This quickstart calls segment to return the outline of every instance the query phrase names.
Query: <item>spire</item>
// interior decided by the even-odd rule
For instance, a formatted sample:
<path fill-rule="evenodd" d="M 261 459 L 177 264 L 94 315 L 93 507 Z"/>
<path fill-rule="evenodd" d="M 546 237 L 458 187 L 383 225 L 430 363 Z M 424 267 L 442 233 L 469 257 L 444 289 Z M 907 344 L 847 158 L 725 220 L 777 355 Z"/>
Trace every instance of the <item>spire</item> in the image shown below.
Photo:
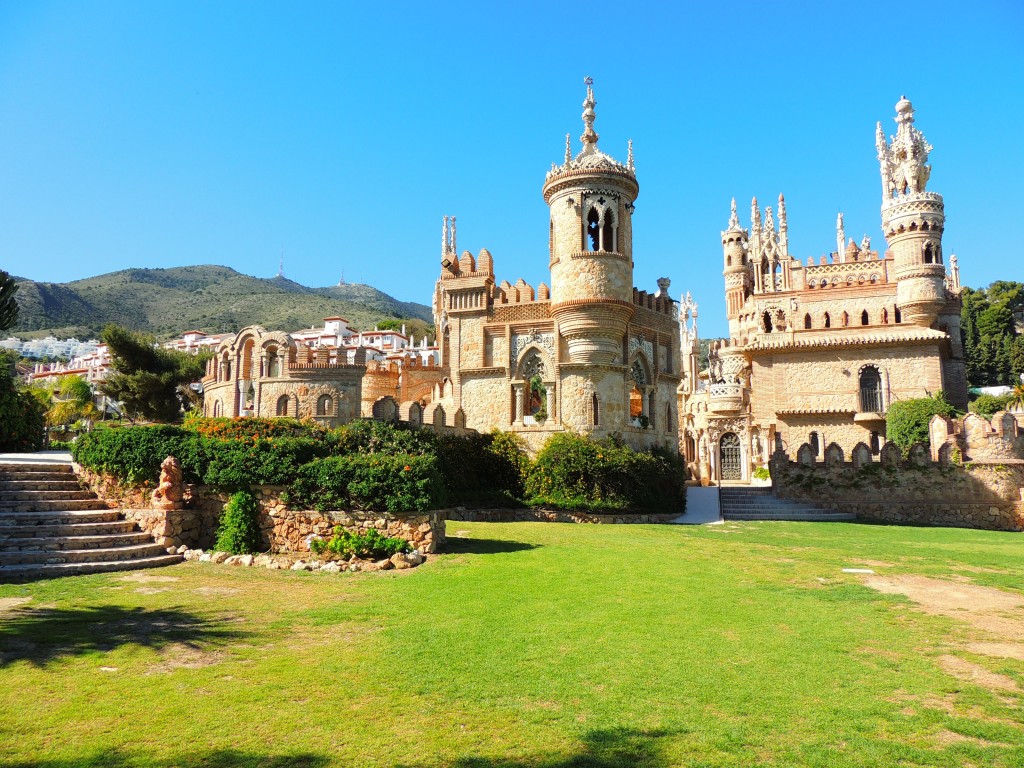
<path fill-rule="evenodd" d="M 627 169 L 635 172 L 633 145 L 632 139 L 629 139 L 628 142 L 627 165 Z"/>
<path fill-rule="evenodd" d="M 572 162 L 571 139 L 571 135 L 567 132 L 565 139 L 565 156 L 564 160 L 566 165 Z"/>
<path fill-rule="evenodd" d="M 457 254 L 456 233 L 456 218 L 453 214 L 451 217 L 450 242 L 450 248 L 452 254 Z"/>
<path fill-rule="evenodd" d="M 787 215 L 785 206 L 784 195 L 780 193 L 778 199 L 779 235 L 779 242 L 783 256 L 788 256 L 788 232 Z"/>
<path fill-rule="evenodd" d="M 926 163 L 932 148 L 923 135 L 914 125 L 914 109 L 912 103 L 903 95 L 895 106 L 897 129 L 896 135 L 887 143 L 880 124 L 876 128 L 876 144 L 883 185 L 883 201 L 889 201 L 895 197 L 918 194 L 924 192 L 930 176 L 931 167 Z"/>
<path fill-rule="evenodd" d="M 583 104 L 584 110 L 582 116 L 585 128 L 580 140 L 584 143 L 584 153 L 587 154 L 595 148 L 599 138 L 593 127 L 596 115 L 594 108 L 596 104 L 593 93 L 593 79 L 589 76 L 585 76 L 584 81 L 587 87 L 587 96 Z"/>
<path fill-rule="evenodd" d="M 443 220 L 442 243 L 442 255 L 448 254 L 449 232 L 449 217 L 444 215 Z"/>
<path fill-rule="evenodd" d="M 740 226 L 737 213 L 736 200 L 734 196 L 731 201 L 731 210 L 728 228 L 729 231 L 735 230 L 739 230 Z"/>
<path fill-rule="evenodd" d="M 837 264 L 845 260 L 845 238 L 844 215 L 841 211 L 837 216 L 836 227 L 837 254 L 835 260 Z"/>

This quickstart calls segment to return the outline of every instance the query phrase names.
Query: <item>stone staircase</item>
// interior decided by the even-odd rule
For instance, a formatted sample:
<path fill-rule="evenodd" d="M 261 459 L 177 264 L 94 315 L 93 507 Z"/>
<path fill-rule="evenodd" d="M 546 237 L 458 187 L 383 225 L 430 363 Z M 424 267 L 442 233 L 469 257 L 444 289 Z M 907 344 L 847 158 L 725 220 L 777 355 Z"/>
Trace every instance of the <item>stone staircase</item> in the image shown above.
<path fill-rule="evenodd" d="M 47 577 L 146 568 L 182 562 L 181 555 L 170 555 L 147 534 L 136 529 L 134 523 L 124 520 L 116 510 L 111 510 L 90 491 L 83 489 L 69 464 L 0 464 L 0 583 Z"/>
<path fill-rule="evenodd" d="M 820 509 L 810 504 L 778 498 L 772 495 L 772 489 L 767 487 L 737 487 L 723 486 L 720 490 L 721 513 L 724 520 L 774 520 L 797 521 L 851 521 L 856 519 L 854 514 Z"/>

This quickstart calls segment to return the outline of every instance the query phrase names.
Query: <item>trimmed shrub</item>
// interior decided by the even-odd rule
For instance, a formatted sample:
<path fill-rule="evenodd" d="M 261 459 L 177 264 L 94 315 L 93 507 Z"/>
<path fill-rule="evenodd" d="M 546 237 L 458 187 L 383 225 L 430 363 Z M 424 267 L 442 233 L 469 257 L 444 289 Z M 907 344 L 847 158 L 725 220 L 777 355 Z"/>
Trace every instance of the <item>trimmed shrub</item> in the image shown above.
<path fill-rule="evenodd" d="M 169 454 L 177 457 L 182 465 L 184 476 L 187 482 L 199 482 L 203 463 L 197 454 L 201 451 L 196 436 L 177 426 L 141 426 L 96 430 L 79 436 L 72 446 L 72 456 L 76 462 L 91 470 L 111 475 L 131 483 L 156 482 L 159 477 L 161 463 Z"/>
<path fill-rule="evenodd" d="M 344 456 L 334 456 L 315 460 L 299 468 L 293 481 L 287 491 L 287 502 L 293 508 L 315 509 L 321 511 L 352 509 L 398 512 L 425 511 L 443 506 L 445 501 L 445 488 L 434 456 L 394 455 L 376 454 L 366 455 L 357 453 Z"/>
<path fill-rule="evenodd" d="M 525 469 L 530 464 L 517 437 L 508 433 L 495 432 L 490 434 L 472 434 L 464 436 L 446 435 L 439 437 L 436 448 L 440 471 L 446 487 L 450 504 L 481 504 L 516 505 L 523 496 L 525 488 Z"/>
<path fill-rule="evenodd" d="M 658 513 L 683 512 L 685 507 L 684 465 L 680 457 L 667 451 L 636 452 L 612 439 L 598 441 L 571 433 L 560 433 L 552 436 L 538 455 L 530 471 L 526 486 L 528 502 L 531 506 L 548 506 L 571 511 L 610 512 L 631 510 Z"/>
<path fill-rule="evenodd" d="M 332 538 L 328 540 L 313 539 L 310 544 L 311 551 L 318 555 L 325 556 L 329 559 L 348 559 L 354 556 L 358 558 L 378 560 L 411 551 L 411 547 L 407 541 L 396 537 L 386 537 L 375 529 L 369 529 L 364 533 L 350 532 L 339 526 L 335 528 Z"/>
<path fill-rule="evenodd" d="M 327 446 L 322 442 L 309 438 L 284 437 L 280 438 L 255 439 L 250 442 L 241 440 L 199 439 L 203 464 L 196 468 L 204 484 L 224 490 L 233 490 L 246 488 L 252 485 L 288 485 L 302 466 L 327 452 Z"/>
<path fill-rule="evenodd" d="M 250 491 L 240 491 L 231 496 L 222 513 L 216 535 L 215 550 L 234 554 L 252 554 L 258 552 L 261 544 L 259 524 L 260 507 L 256 498 Z"/>
<path fill-rule="evenodd" d="M 1004 395 L 997 395 L 981 394 L 974 400 L 969 403 L 968 410 L 978 414 L 986 418 L 990 418 L 999 411 L 1006 410 L 1014 399 L 1014 395 L 1011 392 Z"/>
<path fill-rule="evenodd" d="M 294 437 L 323 438 L 328 430 L 320 424 L 312 420 L 301 420 L 293 418 L 264 418 L 240 417 L 236 418 L 218 417 L 204 417 L 188 413 L 185 418 L 183 427 L 204 437 L 225 440 L 234 440 L 253 441 L 259 439 Z"/>
<path fill-rule="evenodd" d="M 0 363 L 0 451 L 35 451 L 42 448 L 45 430 L 45 407 L 29 392 L 20 389 L 1 360 Z"/>
<path fill-rule="evenodd" d="M 924 398 L 899 401 L 891 404 L 886 415 L 886 434 L 887 440 L 894 443 L 904 451 L 915 443 L 922 443 L 927 445 L 929 440 L 928 425 L 934 414 L 952 418 L 956 413 L 955 408 L 946 400 L 940 391 L 936 396 Z"/>
<path fill-rule="evenodd" d="M 342 426 L 330 432 L 326 437 L 332 455 L 365 454 L 422 455 L 435 453 L 438 437 L 433 431 L 409 426 L 410 425 L 368 420 L 359 420 Z"/>

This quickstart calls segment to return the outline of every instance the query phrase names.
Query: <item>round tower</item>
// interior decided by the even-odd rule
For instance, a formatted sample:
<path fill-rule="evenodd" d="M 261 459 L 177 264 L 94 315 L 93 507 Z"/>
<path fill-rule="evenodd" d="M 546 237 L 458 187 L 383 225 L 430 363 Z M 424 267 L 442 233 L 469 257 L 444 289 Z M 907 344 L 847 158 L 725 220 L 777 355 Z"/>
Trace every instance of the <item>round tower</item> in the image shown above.
<path fill-rule="evenodd" d="M 916 325 L 931 326 L 946 302 L 945 279 L 941 241 L 944 227 L 944 208 L 942 196 L 925 190 L 931 169 L 927 162 L 932 147 L 914 125 L 914 110 L 910 101 L 902 96 L 896 107 L 897 134 L 888 143 L 879 122 L 876 128 L 876 146 L 881 169 L 883 199 L 881 209 L 883 231 L 889 248 L 893 252 L 898 303 L 904 320 Z"/>
<path fill-rule="evenodd" d="M 564 164 L 550 169 L 543 187 L 543 196 L 550 209 L 550 256 L 552 313 L 567 344 L 570 364 L 622 364 L 623 341 L 628 323 L 634 312 L 631 218 L 639 188 L 634 171 L 631 141 L 625 166 L 598 149 L 598 134 L 594 131 L 595 105 L 591 79 L 587 78 L 587 96 L 583 104 L 583 150 L 573 158 L 568 135 Z"/>
<path fill-rule="evenodd" d="M 749 271 L 747 261 L 748 231 L 740 227 L 735 198 L 731 204 L 731 212 L 728 229 L 721 233 L 724 258 L 724 267 L 723 272 L 725 279 L 727 314 L 728 319 L 732 320 L 739 316 L 746 299 L 749 282 Z"/>

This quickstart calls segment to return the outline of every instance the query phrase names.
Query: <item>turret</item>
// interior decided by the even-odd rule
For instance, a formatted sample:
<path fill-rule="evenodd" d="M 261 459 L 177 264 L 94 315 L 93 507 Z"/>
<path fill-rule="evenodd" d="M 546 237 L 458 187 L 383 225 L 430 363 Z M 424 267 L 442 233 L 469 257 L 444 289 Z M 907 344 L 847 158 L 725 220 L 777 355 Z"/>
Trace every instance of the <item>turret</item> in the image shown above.
<path fill-rule="evenodd" d="M 591 79 L 587 78 L 587 95 L 583 105 L 583 149 L 573 158 L 568 135 L 564 164 L 551 168 L 543 187 L 543 196 L 550 209 L 550 252 L 552 312 L 567 343 L 570 363 L 620 364 L 626 327 L 634 312 L 631 219 L 639 189 L 634 172 L 632 147 L 630 142 L 627 164 L 620 163 L 598 149 L 598 134 L 594 131 L 595 103 Z"/>
<path fill-rule="evenodd" d="M 883 198 L 881 209 L 883 232 L 894 259 L 897 299 L 904 321 L 927 327 L 935 323 L 939 312 L 946 303 L 945 270 L 943 265 L 941 240 L 944 227 L 944 207 L 941 195 L 925 190 L 931 169 L 927 162 L 932 147 L 914 125 L 914 110 L 910 101 L 903 96 L 896 106 L 897 133 L 887 142 L 880 122 L 876 128 L 876 144 L 881 173 Z"/>
<path fill-rule="evenodd" d="M 727 317 L 732 320 L 739 315 L 750 289 L 750 281 L 747 255 L 748 251 L 748 231 L 740 227 L 735 198 L 731 204 L 731 211 L 728 228 L 721 233 L 724 258 L 724 272 L 726 291 Z"/>

